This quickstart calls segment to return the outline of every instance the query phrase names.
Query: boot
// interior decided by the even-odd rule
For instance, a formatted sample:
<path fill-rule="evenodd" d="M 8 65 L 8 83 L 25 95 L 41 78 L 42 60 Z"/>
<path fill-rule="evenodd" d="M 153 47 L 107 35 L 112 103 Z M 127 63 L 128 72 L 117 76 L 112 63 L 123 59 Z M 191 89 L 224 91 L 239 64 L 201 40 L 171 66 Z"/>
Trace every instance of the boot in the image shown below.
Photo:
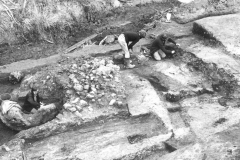
<path fill-rule="evenodd" d="M 135 67 L 135 65 L 132 65 L 130 61 L 130 58 L 124 58 L 124 64 L 127 69 L 131 69 Z"/>

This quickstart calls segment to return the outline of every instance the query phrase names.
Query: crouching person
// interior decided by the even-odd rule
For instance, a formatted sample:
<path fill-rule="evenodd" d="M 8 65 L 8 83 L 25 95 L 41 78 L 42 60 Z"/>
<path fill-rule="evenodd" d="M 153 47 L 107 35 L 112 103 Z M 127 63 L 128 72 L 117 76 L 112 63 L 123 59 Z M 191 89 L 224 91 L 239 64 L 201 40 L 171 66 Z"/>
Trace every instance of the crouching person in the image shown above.
<path fill-rule="evenodd" d="M 157 37 L 152 43 L 150 49 L 150 54 L 154 59 L 158 61 L 162 59 L 161 58 L 167 57 L 168 58 L 172 58 L 174 53 L 175 53 L 175 47 L 180 45 L 178 44 L 172 39 L 168 37 L 167 36 L 166 34 L 162 34 L 158 36 Z"/>
<path fill-rule="evenodd" d="M 31 112 L 34 107 L 37 111 L 39 109 L 41 105 L 42 105 L 44 104 L 40 102 L 40 97 L 38 93 L 38 90 L 35 88 L 31 88 L 31 91 L 26 95 L 24 103 L 22 107 L 22 111 L 27 114 L 31 113 Z"/>
<path fill-rule="evenodd" d="M 126 32 L 119 35 L 118 40 L 119 43 L 124 53 L 124 64 L 126 68 L 130 69 L 135 67 L 135 65 L 131 64 L 130 57 L 130 53 L 132 52 L 133 48 L 133 47 L 141 38 L 145 38 L 146 36 L 146 31 L 142 30 L 140 31 L 138 32 L 140 33 L 130 32 Z"/>

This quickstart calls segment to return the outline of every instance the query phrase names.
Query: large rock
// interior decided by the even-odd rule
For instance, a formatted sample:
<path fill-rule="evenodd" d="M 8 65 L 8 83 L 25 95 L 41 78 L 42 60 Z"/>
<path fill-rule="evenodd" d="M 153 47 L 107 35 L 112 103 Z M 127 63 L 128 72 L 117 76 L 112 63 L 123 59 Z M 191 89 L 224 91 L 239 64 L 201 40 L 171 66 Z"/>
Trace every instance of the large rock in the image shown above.
<path fill-rule="evenodd" d="M 0 117 L 3 123 L 12 129 L 18 131 L 23 130 L 36 126 L 40 125 L 55 118 L 59 111 L 59 110 L 61 103 L 51 104 L 50 104 L 43 106 L 37 111 L 31 114 L 25 114 L 21 111 L 21 107 L 15 102 L 4 100 L 6 101 L 3 101 L 0 107 Z M 10 107 L 9 110 L 6 111 L 6 107 L 7 108 Z"/>
<path fill-rule="evenodd" d="M 204 36 L 209 36 L 215 39 L 220 42 L 225 46 L 227 51 L 231 54 L 235 55 L 240 56 L 240 51 L 239 53 L 240 48 L 239 37 L 240 39 L 240 34 L 237 28 L 240 28 L 240 15 L 238 14 L 234 14 L 232 15 L 218 16 L 214 17 L 210 17 L 202 19 L 195 21 L 194 25 L 193 26 L 193 31 L 200 34 Z M 226 26 L 228 27 L 223 27 Z"/>
<path fill-rule="evenodd" d="M 39 94 L 42 99 L 47 102 L 54 102 L 58 101 L 63 97 L 62 93 L 62 84 L 59 84 L 59 80 L 60 82 L 63 77 L 59 78 L 59 76 L 55 73 L 50 71 L 50 72 L 39 71 L 34 74 L 27 75 L 22 81 L 20 87 L 16 89 L 12 92 L 12 95 L 19 98 L 19 100 L 23 100 L 26 95 L 30 90 L 31 87 L 35 87 L 39 90 Z"/>
<path fill-rule="evenodd" d="M 15 84 L 20 83 L 24 76 L 24 74 L 23 73 L 19 71 L 15 71 L 15 72 L 10 73 L 9 77 L 9 81 L 13 84 Z"/>
<path fill-rule="evenodd" d="M 101 45 L 105 45 L 114 43 L 114 42 L 117 37 L 116 35 L 108 35 L 98 44 Z"/>

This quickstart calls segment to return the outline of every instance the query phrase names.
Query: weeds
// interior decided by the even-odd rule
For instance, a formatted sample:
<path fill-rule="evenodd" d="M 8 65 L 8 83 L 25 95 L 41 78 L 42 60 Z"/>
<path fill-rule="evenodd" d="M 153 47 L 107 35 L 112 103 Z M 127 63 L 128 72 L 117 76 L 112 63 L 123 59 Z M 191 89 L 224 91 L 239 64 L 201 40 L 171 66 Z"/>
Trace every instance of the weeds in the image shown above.
<path fill-rule="evenodd" d="M 55 42 L 52 34 L 51 29 L 55 28 L 59 29 L 58 33 L 64 32 L 66 27 L 70 27 L 75 24 L 81 22 L 81 17 L 84 13 L 82 5 L 79 5 L 79 2 L 75 1 L 48 0 L 19 0 L 15 1 L 15 3 L 9 0 L 0 0 L 0 8 L 2 5 L 5 9 L 0 11 L 0 16 L 1 20 L 0 25 L 0 32 L 4 37 L 5 40 L 12 41 L 8 35 L 13 34 L 17 34 L 16 37 L 25 40 L 33 41 L 35 39 L 41 40 L 41 39 L 51 43 Z M 35 35 L 28 35 L 33 34 Z"/>

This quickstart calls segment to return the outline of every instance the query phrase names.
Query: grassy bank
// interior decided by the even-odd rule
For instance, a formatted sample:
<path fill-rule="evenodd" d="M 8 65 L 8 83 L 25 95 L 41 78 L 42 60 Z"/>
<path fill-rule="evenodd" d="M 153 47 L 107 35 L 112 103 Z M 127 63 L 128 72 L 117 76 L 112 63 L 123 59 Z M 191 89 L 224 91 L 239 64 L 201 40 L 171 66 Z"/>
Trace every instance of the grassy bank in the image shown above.
<path fill-rule="evenodd" d="M 106 11 L 110 10 L 118 6 L 110 1 L 101 0 L 96 2 L 88 0 L 75 0 L 71 1 L 63 0 L 18 0 L 14 1 L 6 0 L 5 1 L 1 0 L 0 3 L 0 15 L 1 21 L 0 25 L 1 41 L 4 42 L 14 42 L 17 40 L 24 41 L 28 40 L 29 41 L 44 40 L 53 43 L 60 40 L 65 40 L 67 36 L 70 36 L 75 34 L 74 32 L 82 28 L 86 28 L 91 24 L 97 25 L 101 23 L 102 16 L 104 16 Z M 100 11 L 103 14 L 99 14 Z"/>

